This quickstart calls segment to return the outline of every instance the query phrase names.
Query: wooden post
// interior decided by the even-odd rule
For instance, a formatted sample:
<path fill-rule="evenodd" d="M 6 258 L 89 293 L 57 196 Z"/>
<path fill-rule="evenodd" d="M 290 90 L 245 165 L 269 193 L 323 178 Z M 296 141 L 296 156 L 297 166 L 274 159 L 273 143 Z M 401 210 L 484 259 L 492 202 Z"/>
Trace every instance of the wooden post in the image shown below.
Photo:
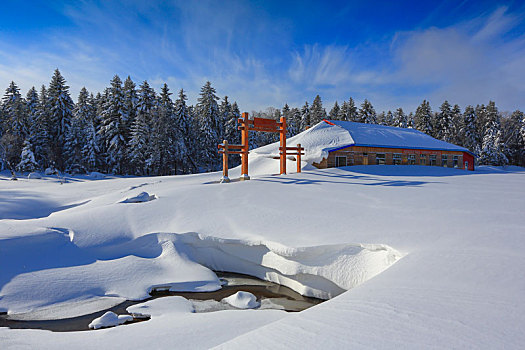
<path fill-rule="evenodd" d="M 230 180 L 228 176 L 228 142 L 229 141 L 225 140 L 223 142 L 224 147 L 223 158 L 223 176 L 221 180 L 221 183 L 226 183 L 230 182 Z"/>
<path fill-rule="evenodd" d="M 286 121 L 285 117 L 281 117 L 280 120 L 281 124 L 280 131 L 280 144 L 281 148 L 280 157 L 280 173 L 281 175 L 286 174 Z"/>
<path fill-rule="evenodd" d="M 297 173 L 301 173 L 301 150 L 302 152 L 301 144 L 297 144 Z"/>
<path fill-rule="evenodd" d="M 241 168 L 241 175 L 240 179 L 241 181 L 245 180 L 249 180 L 250 178 L 248 174 L 248 163 L 249 141 L 249 127 L 248 122 L 249 124 L 248 118 L 249 116 L 247 112 L 243 112 L 242 115 L 243 122 L 242 123 L 243 128 L 242 129 L 242 134 L 241 136 L 243 148 L 243 152 L 241 155 L 241 159 L 242 163 Z"/>

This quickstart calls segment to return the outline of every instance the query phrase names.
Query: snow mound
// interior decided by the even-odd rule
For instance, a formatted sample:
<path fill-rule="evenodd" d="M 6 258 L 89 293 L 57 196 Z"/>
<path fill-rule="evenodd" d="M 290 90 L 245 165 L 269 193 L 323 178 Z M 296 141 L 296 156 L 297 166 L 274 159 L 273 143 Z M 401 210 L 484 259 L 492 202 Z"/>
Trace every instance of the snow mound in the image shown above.
<path fill-rule="evenodd" d="M 323 158 L 328 158 L 328 151 L 334 148 L 344 145 L 354 144 L 354 140 L 349 133 L 345 129 L 334 126 L 324 122 L 320 122 L 311 128 L 292 137 L 287 140 L 287 146 L 294 147 L 299 143 L 305 150 L 302 160 L 310 164 L 313 162 L 319 163 Z M 252 154 L 263 155 L 267 157 L 279 157 L 279 141 L 250 151 Z"/>
<path fill-rule="evenodd" d="M 44 172 L 45 175 L 55 175 L 57 172 L 57 170 L 53 168 L 46 168 Z"/>
<path fill-rule="evenodd" d="M 40 173 L 36 172 L 32 172 L 28 174 L 27 178 L 30 179 L 42 179 L 42 177 Z"/>
<path fill-rule="evenodd" d="M 252 293 L 240 291 L 232 295 L 221 300 L 230 305 L 240 309 L 251 309 L 259 307 L 260 303 L 256 299 L 256 298 Z"/>
<path fill-rule="evenodd" d="M 106 175 L 99 172 L 91 172 L 89 175 L 90 178 L 93 179 L 103 179 L 107 176 Z"/>
<path fill-rule="evenodd" d="M 100 317 L 93 320 L 89 325 L 89 329 L 97 329 L 116 326 L 132 320 L 133 320 L 133 317 L 129 315 L 118 315 L 113 312 L 109 311 Z"/>
<path fill-rule="evenodd" d="M 132 197 L 129 197 L 121 201 L 120 203 L 141 203 L 151 201 L 156 199 L 157 198 L 154 194 L 152 195 L 151 195 L 147 192 L 142 192 L 137 195 Z"/>
<path fill-rule="evenodd" d="M 137 318 L 151 317 L 154 318 L 170 313 L 170 314 L 177 313 L 193 313 L 194 309 L 192 303 L 188 300 L 180 296 L 169 296 L 152 300 L 139 304 L 128 307 L 126 310 L 127 311 Z"/>

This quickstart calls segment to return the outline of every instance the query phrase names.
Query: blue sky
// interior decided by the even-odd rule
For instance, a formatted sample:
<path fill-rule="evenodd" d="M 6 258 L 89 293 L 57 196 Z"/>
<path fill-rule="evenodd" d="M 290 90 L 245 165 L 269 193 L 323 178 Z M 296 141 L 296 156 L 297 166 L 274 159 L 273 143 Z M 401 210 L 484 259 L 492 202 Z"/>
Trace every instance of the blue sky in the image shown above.
<path fill-rule="evenodd" d="M 83 85 L 93 92 L 102 91 L 116 73 L 124 78 L 129 74 L 136 83 L 146 80 L 157 88 L 166 81 L 174 93 L 181 88 L 187 90 L 191 103 L 195 103 L 200 87 L 209 79 L 220 96 L 228 95 L 244 111 L 289 105 L 300 106 L 320 94 L 328 110 L 336 99 L 341 102 L 351 96 L 359 103 L 367 97 L 378 111 L 400 107 L 410 111 L 427 98 L 435 110 L 446 99 L 463 107 L 495 100 L 501 110 L 525 109 L 525 6 L 524 2 L 463 1 L 223 1 L 29 1 L 8 0 L 3 3 L 0 15 L 0 89 L 4 90 L 13 79 L 24 93 L 31 87 L 48 83 L 54 69 L 58 67 L 69 83 L 74 99 Z"/>

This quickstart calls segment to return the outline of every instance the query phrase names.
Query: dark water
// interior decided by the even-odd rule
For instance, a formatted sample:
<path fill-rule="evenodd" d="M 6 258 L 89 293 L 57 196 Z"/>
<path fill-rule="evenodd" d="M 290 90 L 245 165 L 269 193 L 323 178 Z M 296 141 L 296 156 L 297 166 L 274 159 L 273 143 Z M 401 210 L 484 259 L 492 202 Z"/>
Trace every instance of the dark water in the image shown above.
<path fill-rule="evenodd" d="M 185 292 L 153 291 L 150 293 L 151 297 L 140 301 L 126 301 L 111 308 L 85 315 L 72 318 L 53 320 L 25 321 L 18 321 L 8 319 L 6 314 L 0 314 L 0 327 L 8 327 L 14 329 L 41 329 L 59 332 L 76 331 L 84 331 L 89 330 L 88 326 L 94 319 L 100 317 L 109 310 L 119 315 L 126 314 L 130 314 L 125 310 L 130 306 L 158 298 L 168 296 L 181 296 L 187 299 L 200 300 L 214 300 L 219 301 L 240 291 L 245 291 L 254 294 L 259 301 L 269 299 L 272 303 L 289 312 L 298 312 L 325 301 L 320 299 L 305 297 L 287 287 L 271 282 L 266 281 L 247 275 L 225 272 L 215 272 L 224 284 L 221 289 L 213 292 Z M 147 321 L 150 318 L 134 318 L 134 320 L 125 324 Z"/>

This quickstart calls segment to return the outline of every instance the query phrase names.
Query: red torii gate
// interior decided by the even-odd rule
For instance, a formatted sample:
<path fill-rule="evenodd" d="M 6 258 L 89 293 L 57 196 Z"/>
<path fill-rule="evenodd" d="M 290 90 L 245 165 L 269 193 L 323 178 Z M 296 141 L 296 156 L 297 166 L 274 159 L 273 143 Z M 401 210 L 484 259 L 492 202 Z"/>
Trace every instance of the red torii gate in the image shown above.
<path fill-rule="evenodd" d="M 249 137 L 249 131 L 272 132 L 278 132 L 280 135 L 280 145 L 279 149 L 280 157 L 280 175 L 286 174 L 286 155 L 297 155 L 297 172 L 301 172 L 301 157 L 303 149 L 299 143 L 296 147 L 286 147 L 286 121 L 285 117 L 281 117 L 279 121 L 273 119 L 261 118 L 248 119 L 249 115 L 246 111 L 238 121 L 240 125 L 238 128 L 241 132 L 241 145 L 229 145 L 226 139 L 222 144 L 218 144 L 219 153 L 223 154 L 223 176 L 220 182 L 229 182 L 228 171 L 228 154 L 241 154 L 241 175 L 240 180 L 249 180 L 248 169 Z M 294 152 L 286 152 L 288 151 L 296 151 Z"/>

